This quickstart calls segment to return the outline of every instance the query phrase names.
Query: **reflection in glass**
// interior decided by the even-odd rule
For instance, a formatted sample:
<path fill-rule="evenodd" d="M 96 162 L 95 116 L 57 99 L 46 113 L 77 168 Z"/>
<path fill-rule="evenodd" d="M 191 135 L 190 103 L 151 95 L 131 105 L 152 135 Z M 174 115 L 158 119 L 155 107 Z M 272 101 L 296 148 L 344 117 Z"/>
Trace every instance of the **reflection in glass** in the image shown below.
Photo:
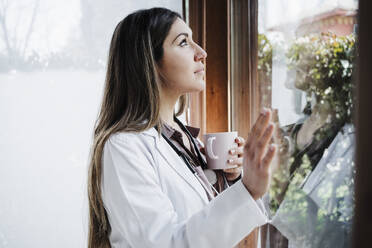
<path fill-rule="evenodd" d="M 277 128 L 274 140 L 279 146 L 279 153 L 274 162 L 273 178 L 269 193 L 266 197 L 267 206 L 271 214 L 271 223 L 262 230 L 261 243 L 263 247 L 349 247 L 353 207 L 354 143 L 354 128 L 352 123 L 353 105 L 353 79 L 356 39 L 353 33 L 357 5 L 357 1 L 348 0 L 340 1 L 273 1 L 260 1 L 259 32 L 259 58 L 260 106 L 272 107 Z M 281 12 L 281 7 L 287 11 Z"/>

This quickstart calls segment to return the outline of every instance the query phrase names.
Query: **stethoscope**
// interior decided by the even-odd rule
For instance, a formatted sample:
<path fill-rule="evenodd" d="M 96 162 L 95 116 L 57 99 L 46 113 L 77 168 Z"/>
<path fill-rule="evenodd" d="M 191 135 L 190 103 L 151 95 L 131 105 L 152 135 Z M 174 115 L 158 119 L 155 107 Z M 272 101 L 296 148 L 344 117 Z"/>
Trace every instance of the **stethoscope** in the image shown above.
<path fill-rule="evenodd" d="M 201 179 L 198 173 L 192 165 L 188 157 L 183 153 L 163 134 L 162 135 L 162 136 L 177 154 L 185 163 L 186 165 L 195 176 L 208 193 L 210 192 L 203 181 Z M 207 168 L 207 165 L 201 154 L 197 145 L 194 139 L 189 131 L 183 124 L 180 120 L 174 116 L 174 119 L 176 123 L 177 123 L 190 139 L 195 151 L 196 151 L 198 159 L 201 163 L 203 165 L 202 168 Z M 212 184 L 208 181 L 209 185 L 216 194 L 217 195 L 219 195 L 219 193 Z M 225 176 L 223 177 L 226 184 L 228 188 L 230 186 L 229 185 Z M 212 198 L 215 196 L 211 196 Z"/>

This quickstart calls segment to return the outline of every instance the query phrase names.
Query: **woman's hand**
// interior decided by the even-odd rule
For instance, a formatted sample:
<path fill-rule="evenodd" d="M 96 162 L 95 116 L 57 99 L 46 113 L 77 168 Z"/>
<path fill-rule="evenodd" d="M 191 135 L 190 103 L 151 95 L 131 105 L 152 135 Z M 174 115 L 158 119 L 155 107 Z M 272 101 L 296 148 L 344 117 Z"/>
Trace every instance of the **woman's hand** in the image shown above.
<path fill-rule="evenodd" d="M 232 167 L 234 167 L 235 168 L 224 169 L 225 175 L 227 180 L 232 181 L 236 179 L 241 175 L 243 162 L 244 146 L 245 141 L 243 137 L 239 137 L 235 138 L 235 143 L 237 143 L 238 147 L 230 149 L 229 153 L 232 157 L 228 160 L 228 164 Z"/>
<path fill-rule="evenodd" d="M 267 191 L 271 175 L 270 164 L 275 154 L 276 148 L 273 144 L 269 146 L 269 142 L 273 134 L 274 125 L 271 121 L 271 111 L 265 108 L 261 113 L 253 127 L 244 147 L 243 166 L 243 175 L 242 182 L 255 200 L 259 198 Z"/>

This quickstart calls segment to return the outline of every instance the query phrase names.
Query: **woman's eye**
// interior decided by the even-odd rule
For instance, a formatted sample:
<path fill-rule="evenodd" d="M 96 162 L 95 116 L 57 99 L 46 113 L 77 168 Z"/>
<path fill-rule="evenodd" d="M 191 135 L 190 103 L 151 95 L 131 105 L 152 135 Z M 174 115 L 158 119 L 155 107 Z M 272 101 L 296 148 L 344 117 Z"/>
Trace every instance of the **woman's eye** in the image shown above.
<path fill-rule="evenodd" d="M 182 46 L 186 46 L 188 44 L 186 39 L 183 39 L 179 45 L 182 47 Z"/>

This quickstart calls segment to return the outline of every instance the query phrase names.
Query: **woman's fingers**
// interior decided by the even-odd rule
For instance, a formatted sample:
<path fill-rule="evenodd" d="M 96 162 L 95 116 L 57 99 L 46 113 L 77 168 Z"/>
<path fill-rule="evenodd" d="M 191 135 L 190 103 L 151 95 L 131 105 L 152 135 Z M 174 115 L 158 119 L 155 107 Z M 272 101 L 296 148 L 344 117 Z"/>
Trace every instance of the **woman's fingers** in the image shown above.
<path fill-rule="evenodd" d="M 261 138 L 264 133 L 265 133 L 270 122 L 271 116 L 271 111 L 267 109 L 264 109 L 261 113 L 258 119 L 254 125 L 247 141 L 244 147 L 245 156 L 246 156 L 248 160 L 255 161 L 253 164 L 255 166 L 259 166 L 260 162 L 263 153 L 266 148 L 267 144 L 268 143 L 264 142 L 267 138 L 267 135 L 271 135 L 270 133 L 266 135 L 262 142 Z M 271 128 L 270 126 L 269 131 Z"/>
<path fill-rule="evenodd" d="M 243 163 L 243 157 L 234 157 L 236 158 L 232 158 L 228 159 L 228 164 L 233 166 L 234 165 L 241 166 Z"/>
<path fill-rule="evenodd" d="M 232 167 L 229 168 L 224 170 L 225 173 L 234 174 L 240 174 L 242 170 L 243 158 L 241 157 L 233 157 L 228 160 L 228 165 Z"/>
<path fill-rule="evenodd" d="M 269 148 L 265 156 L 262 160 L 261 164 L 261 168 L 265 170 L 269 170 L 268 169 L 273 158 L 275 154 L 276 148 L 276 146 L 272 144 Z"/>
<path fill-rule="evenodd" d="M 261 113 L 259 117 L 253 127 L 248 139 L 248 146 L 250 146 L 257 142 L 258 139 L 262 136 L 268 125 L 270 121 L 271 117 L 271 111 L 267 109 L 264 109 Z"/>
<path fill-rule="evenodd" d="M 242 168 L 240 167 L 234 167 L 236 168 L 232 168 L 224 169 L 225 174 L 226 173 L 233 174 L 240 174 L 242 170 Z"/>
<path fill-rule="evenodd" d="M 235 143 L 239 144 L 238 145 L 238 147 L 243 146 L 245 142 L 244 138 L 240 137 L 236 137 L 238 138 L 235 138 Z"/>
<path fill-rule="evenodd" d="M 263 195 L 267 191 L 270 179 L 270 169 L 269 171 L 270 164 L 275 154 L 276 149 L 274 145 L 269 146 L 269 149 L 267 149 L 274 130 L 274 125 L 270 122 L 271 118 L 271 110 L 264 110 L 256 122 L 244 147 L 243 172 L 244 170 L 242 181 L 254 199 L 257 199 Z"/>
<path fill-rule="evenodd" d="M 238 155 L 238 157 L 242 156 L 244 152 L 244 147 L 242 146 L 238 146 L 240 147 L 234 148 L 229 150 L 229 154 L 232 155 Z"/>
<path fill-rule="evenodd" d="M 255 158 L 255 160 L 259 163 L 261 160 L 265 151 L 267 150 L 267 146 L 269 142 L 271 139 L 274 129 L 274 124 L 272 123 L 270 123 L 267 127 L 264 133 L 258 141 L 256 145 Z"/>

